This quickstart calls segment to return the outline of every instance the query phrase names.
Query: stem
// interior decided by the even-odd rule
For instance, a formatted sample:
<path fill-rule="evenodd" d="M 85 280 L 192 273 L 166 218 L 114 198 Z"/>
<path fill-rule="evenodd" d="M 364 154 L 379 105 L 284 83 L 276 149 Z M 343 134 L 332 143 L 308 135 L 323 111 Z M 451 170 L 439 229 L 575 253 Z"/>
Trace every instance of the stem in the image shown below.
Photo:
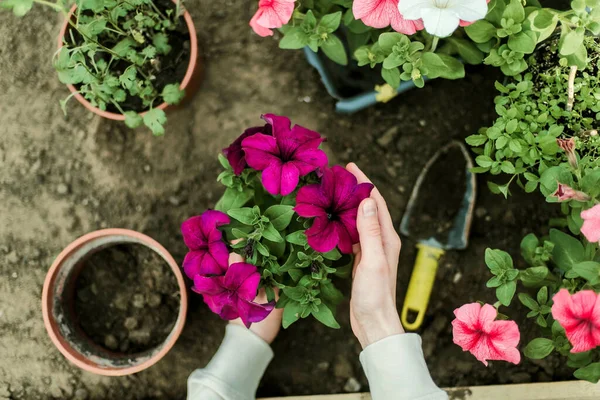
<path fill-rule="evenodd" d="M 62 7 L 57 4 L 52 3 L 48 1 L 42 0 L 34 0 L 34 2 L 51 8 L 57 11 L 64 11 L 64 9 Z"/>
<path fill-rule="evenodd" d="M 577 70 L 577 66 L 571 66 L 568 82 L 568 101 L 566 106 L 566 110 L 570 112 L 573 108 L 574 104 L 574 81 L 576 76 Z"/>
<path fill-rule="evenodd" d="M 150 3 L 149 3 L 154 10 L 165 20 L 169 20 L 168 19 L 158 8 L 154 3 L 152 0 L 150 0 Z"/>
<path fill-rule="evenodd" d="M 431 47 L 430 51 L 433 52 L 436 50 L 439 42 L 439 37 L 435 36 L 434 36 Z"/>

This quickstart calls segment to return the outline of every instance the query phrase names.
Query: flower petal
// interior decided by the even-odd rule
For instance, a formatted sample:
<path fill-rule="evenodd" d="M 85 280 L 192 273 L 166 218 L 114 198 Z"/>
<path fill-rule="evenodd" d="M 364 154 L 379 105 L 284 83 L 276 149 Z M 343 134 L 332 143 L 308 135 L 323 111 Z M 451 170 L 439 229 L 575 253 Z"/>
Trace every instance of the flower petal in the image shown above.
<path fill-rule="evenodd" d="M 202 227 L 202 216 L 195 216 L 188 219 L 182 223 L 181 228 L 183 239 L 187 247 L 191 250 L 197 250 L 205 248 L 208 244 L 207 239 L 204 235 Z"/>
<path fill-rule="evenodd" d="M 370 183 L 365 182 L 357 185 L 353 189 L 353 193 L 347 197 L 345 202 L 335 207 L 340 210 L 356 209 L 364 199 L 369 198 L 370 194 L 374 187 L 374 185 Z"/>
<path fill-rule="evenodd" d="M 399 0 L 397 7 L 399 11 L 403 18 L 409 20 L 418 20 L 422 18 L 421 14 L 423 9 L 427 8 L 432 6 L 432 0 Z"/>
<path fill-rule="evenodd" d="M 237 291 L 239 287 L 243 285 L 246 280 L 253 274 L 257 273 L 257 267 L 251 264 L 243 262 L 238 262 L 230 265 L 225 275 L 223 283 L 225 287 L 232 291 Z"/>
<path fill-rule="evenodd" d="M 258 133 L 265 133 L 266 135 L 268 125 L 266 126 L 247 128 L 231 145 L 223 150 L 223 154 L 227 157 L 228 161 L 236 175 L 240 175 L 243 171 L 247 165 L 245 158 L 245 154 L 242 148 L 242 141 L 246 138 L 254 135 Z"/>
<path fill-rule="evenodd" d="M 283 132 L 289 132 L 291 125 L 290 119 L 284 116 L 280 116 L 273 114 L 262 114 L 262 119 L 272 126 L 272 132 L 273 136 L 277 137 Z"/>
<path fill-rule="evenodd" d="M 314 207 L 314 212 L 301 212 L 297 210 L 298 214 L 304 217 L 314 217 L 320 215 L 326 216 L 325 210 L 331 206 L 331 200 L 325 196 L 322 190 L 322 186 L 318 184 L 311 184 L 300 188 L 296 198 L 296 210 L 300 207 L 306 207 L 310 206 Z M 311 208 L 302 208 L 308 210 Z"/>
<path fill-rule="evenodd" d="M 252 168 L 260 171 L 265 169 L 273 163 L 279 162 L 279 151 L 276 140 L 273 136 L 262 134 L 256 134 L 246 138 L 242 142 L 242 148 L 244 151 L 247 164 Z"/>
<path fill-rule="evenodd" d="M 476 345 L 480 338 L 480 334 L 476 331 L 472 329 L 472 326 L 456 318 L 452 321 L 453 331 L 453 342 L 462 348 L 464 351 L 468 351 Z"/>
<path fill-rule="evenodd" d="M 447 0 L 446 10 L 447 9 L 454 11 L 460 20 L 471 22 L 479 20 L 485 18 L 488 10 L 487 1 L 483 0 Z"/>
<path fill-rule="evenodd" d="M 212 257 L 219 266 L 222 267 L 222 273 L 226 270 L 228 266 L 229 254 L 226 243 L 221 240 L 209 243 L 209 252 Z"/>
<path fill-rule="evenodd" d="M 276 302 L 272 302 L 264 304 L 259 304 L 239 299 L 237 303 L 237 307 L 240 317 L 245 325 L 249 328 L 252 323 L 260 322 L 266 318 L 271 312 L 274 308 Z"/>
<path fill-rule="evenodd" d="M 270 194 L 275 195 L 279 195 L 281 187 L 281 181 L 282 165 L 279 163 L 273 163 L 263 170 L 261 179 L 264 187 Z"/>
<path fill-rule="evenodd" d="M 306 232 L 308 243 L 314 250 L 325 253 L 334 249 L 338 242 L 339 238 L 334 224 L 329 221 L 327 217 L 316 217 L 312 226 Z"/>
<path fill-rule="evenodd" d="M 234 320 L 240 317 L 239 310 L 232 304 L 225 304 L 223 306 L 218 314 L 219 315 L 221 319 L 229 321 Z"/>
<path fill-rule="evenodd" d="M 352 195 L 357 184 L 357 180 L 355 176 L 344 168 L 340 166 L 334 166 L 332 169 L 334 176 L 334 185 L 333 202 L 334 202 L 336 211 L 345 209 L 345 204 L 351 201 L 350 196 Z"/>
<path fill-rule="evenodd" d="M 304 176 L 313 171 L 319 168 L 325 167 L 328 163 L 328 158 L 326 154 L 323 150 L 318 149 L 310 149 L 300 150 L 295 152 L 293 157 L 293 161 L 294 165 L 298 168 L 300 176 Z"/>
<path fill-rule="evenodd" d="M 273 0 L 266 6 L 259 6 L 263 11 L 262 15 L 258 19 L 257 23 L 265 27 L 272 28 L 279 28 L 288 22 L 289 22 L 294 10 L 294 0 Z"/>
<path fill-rule="evenodd" d="M 250 21 L 249 24 L 253 30 L 256 34 L 262 37 L 272 36 L 273 35 L 273 31 L 271 29 L 267 28 L 262 25 L 258 23 L 258 21 L 261 16 L 263 12 L 264 11 L 260 9 L 259 8 Z"/>
<path fill-rule="evenodd" d="M 198 293 L 205 295 L 211 296 L 215 296 L 224 292 L 225 290 L 222 283 L 222 277 L 207 277 L 196 275 L 194 278 L 194 285 L 193 289 Z"/>
<path fill-rule="evenodd" d="M 430 7 L 421 9 L 421 15 L 426 31 L 432 35 L 443 38 L 449 36 L 459 27 L 460 19 L 454 10 L 444 8 Z"/>
<path fill-rule="evenodd" d="M 214 210 L 206 210 L 201 216 L 201 229 L 203 233 L 203 238 L 210 240 L 216 240 L 216 237 L 211 234 L 216 231 L 221 235 L 220 231 L 216 230 L 219 226 L 226 225 L 230 223 L 230 219 L 227 214 L 220 211 Z"/>
<path fill-rule="evenodd" d="M 295 190 L 299 182 L 299 176 L 300 176 L 298 168 L 292 162 L 288 162 L 283 164 L 281 172 L 281 189 L 280 191 L 282 196 L 286 196 L 291 193 Z"/>
<path fill-rule="evenodd" d="M 341 253 L 348 254 L 352 254 L 352 248 L 353 242 L 349 233 L 345 226 L 340 222 L 335 222 L 335 227 L 338 238 L 338 242 L 337 246 L 338 246 Z"/>
<path fill-rule="evenodd" d="M 459 308 L 454 310 L 454 313 L 458 320 L 463 322 L 472 329 L 475 330 L 481 329 L 486 322 L 490 321 L 494 321 L 497 315 L 497 310 L 492 306 L 486 303 L 483 307 L 478 303 L 470 303 L 464 305 Z"/>
<path fill-rule="evenodd" d="M 187 277 L 193 279 L 196 275 L 201 274 L 201 268 L 202 262 L 204 258 L 207 253 L 204 249 L 200 251 L 191 251 L 187 253 L 184 259 L 182 266 Z"/>
<path fill-rule="evenodd" d="M 340 222 L 345 228 L 350 237 L 352 244 L 359 243 L 359 236 L 357 228 L 357 215 L 358 209 L 354 208 L 352 209 L 346 210 L 338 214 L 338 219 L 339 217 Z"/>
<path fill-rule="evenodd" d="M 584 221 L 581 231 L 588 241 L 592 243 L 596 242 L 600 242 L 600 204 L 590 209 L 581 212 L 581 216 Z"/>
<path fill-rule="evenodd" d="M 560 324 L 565 330 L 566 335 L 573 346 L 571 352 L 575 353 L 588 351 L 594 348 L 600 344 L 598 340 L 600 329 L 600 311 L 595 310 L 600 306 L 597 294 L 590 290 L 581 291 L 571 296 L 567 289 L 561 289 L 553 298 L 552 315 Z"/>

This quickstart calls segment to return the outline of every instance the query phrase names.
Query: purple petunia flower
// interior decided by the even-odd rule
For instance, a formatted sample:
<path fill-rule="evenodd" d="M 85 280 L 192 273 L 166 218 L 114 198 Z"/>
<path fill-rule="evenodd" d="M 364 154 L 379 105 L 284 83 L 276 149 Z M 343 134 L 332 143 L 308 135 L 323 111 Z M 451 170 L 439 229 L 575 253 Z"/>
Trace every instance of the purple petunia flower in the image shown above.
<path fill-rule="evenodd" d="M 300 178 L 319 168 L 326 166 L 328 162 L 326 154 L 318 148 L 324 139 L 318 133 L 297 125 L 292 128 L 290 120 L 286 117 L 277 116 L 272 114 L 267 114 L 262 117 L 272 126 L 273 136 L 258 133 L 243 139 L 242 144 L 247 164 L 252 168 L 262 172 L 262 183 L 266 190 L 273 195 L 281 195 L 285 196 L 293 192 L 296 188 Z"/>
<path fill-rule="evenodd" d="M 358 206 L 365 198 L 369 197 L 370 193 L 374 186 L 370 183 L 364 183 L 358 184 L 355 176 L 341 166 L 335 166 L 330 169 L 324 169 L 321 183 L 308 185 L 301 188 L 297 195 L 295 211 L 302 217 L 315 218 L 313 225 L 306 232 L 308 243 L 315 251 L 326 252 L 333 250 L 337 245 L 342 253 L 350 254 L 352 250 L 352 245 L 359 242 L 359 238 L 356 223 Z"/>
<path fill-rule="evenodd" d="M 270 124 L 266 124 L 261 127 L 254 127 L 246 129 L 231 145 L 223 150 L 223 154 L 226 156 L 236 175 L 240 175 L 247 166 L 244 150 L 242 148 L 242 141 L 246 138 L 259 133 L 267 135 L 272 135 L 272 128 Z"/>
<path fill-rule="evenodd" d="M 209 210 L 198 216 L 192 217 L 182 223 L 181 230 L 184 241 L 190 251 L 186 255 L 183 264 L 183 268 L 187 276 L 192 279 L 198 275 L 219 275 L 224 274 L 228 266 L 229 253 L 226 244 L 222 238 L 222 233 L 218 228 L 219 226 L 229 224 L 230 220 L 228 216 L 220 211 L 213 210 Z"/>
<path fill-rule="evenodd" d="M 264 304 L 258 304 L 254 302 L 260 281 L 260 274 L 254 265 L 242 262 L 231 264 L 224 276 L 207 277 L 199 275 L 195 276 L 193 290 L 203 295 L 205 302 L 211 310 L 225 320 L 232 320 L 239 317 L 248 328 L 252 323 L 259 322 L 265 319 L 275 307 L 275 301 Z"/>

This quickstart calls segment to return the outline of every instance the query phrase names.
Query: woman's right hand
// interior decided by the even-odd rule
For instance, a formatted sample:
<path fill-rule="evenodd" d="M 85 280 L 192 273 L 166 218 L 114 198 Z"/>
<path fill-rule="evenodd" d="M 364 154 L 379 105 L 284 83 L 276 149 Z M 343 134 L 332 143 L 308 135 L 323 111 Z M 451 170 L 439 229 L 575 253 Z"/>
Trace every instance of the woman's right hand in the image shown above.
<path fill-rule="evenodd" d="M 355 259 L 353 273 L 353 281 L 350 305 L 350 315 L 352 328 L 363 349 L 375 342 L 393 335 L 404 333 L 396 306 L 396 280 L 401 241 L 394 227 L 387 205 L 378 190 L 374 188 L 370 197 L 366 199 L 360 204 L 357 215 L 357 226 L 361 242 L 354 247 Z M 354 162 L 346 166 L 348 171 L 355 175 L 359 183 L 370 181 Z"/>

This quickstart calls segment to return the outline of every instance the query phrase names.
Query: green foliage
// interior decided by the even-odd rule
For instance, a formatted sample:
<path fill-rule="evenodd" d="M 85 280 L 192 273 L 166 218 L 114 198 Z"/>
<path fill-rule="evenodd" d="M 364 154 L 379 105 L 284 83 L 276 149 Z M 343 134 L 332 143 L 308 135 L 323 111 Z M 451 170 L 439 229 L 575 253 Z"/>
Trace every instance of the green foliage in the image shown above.
<path fill-rule="evenodd" d="M 63 40 L 63 47 L 54 55 L 54 65 L 61 82 L 75 86 L 78 92 L 93 106 L 105 111 L 110 111 L 124 114 L 126 126 L 133 128 L 144 124 L 156 135 L 164 134 L 165 113 L 156 107 L 159 103 L 178 104 L 184 94 L 176 82 L 158 87 L 156 76 L 160 73 L 162 58 L 171 51 L 170 39 L 180 22 L 178 12 L 180 5 L 173 4 L 171 9 L 158 7 L 152 0 L 55 0 L 38 3 L 67 15 L 72 5 L 76 4 L 81 12 L 76 12 Z M 30 0 L 5 0 L 0 3 L 0 8 L 11 9 L 16 16 L 22 16 L 28 12 L 36 1 Z M 66 105 L 72 94 L 61 102 L 61 107 L 66 113 Z M 146 111 L 143 115 L 136 115 L 139 110 Z"/>
<path fill-rule="evenodd" d="M 347 277 L 347 273 L 352 264 L 352 257 L 344 256 L 336 249 L 326 253 L 315 252 L 308 244 L 305 234 L 307 220 L 296 215 L 291 204 L 295 204 L 295 193 L 285 197 L 269 195 L 264 189 L 260 179 L 261 174 L 247 167 L 241 175 L 235 175 L 227 159 L 221 154 L 219 160 L 224 169 L 217 179 L 227 188 L 215 208 L 228 214 L 232 222 L 224 228 L 224 233 L 228 241 L 234 242 L 233 250 L 241 255 L 250 263 L 257 266 L 262 277 L 261 284 L 265 289 L 275 287 L 281 289 L 277 307 L 284 309 L 282 326 L 286 328 L 300 319 L 311 316 L 330 328 L 339 328 L 335 315 L 336 306 L 343 300 L 343 295 L 334 285 L 335 277 Z M 274 299 L 274 292 L 268 290 L 269 300 Z"/>

